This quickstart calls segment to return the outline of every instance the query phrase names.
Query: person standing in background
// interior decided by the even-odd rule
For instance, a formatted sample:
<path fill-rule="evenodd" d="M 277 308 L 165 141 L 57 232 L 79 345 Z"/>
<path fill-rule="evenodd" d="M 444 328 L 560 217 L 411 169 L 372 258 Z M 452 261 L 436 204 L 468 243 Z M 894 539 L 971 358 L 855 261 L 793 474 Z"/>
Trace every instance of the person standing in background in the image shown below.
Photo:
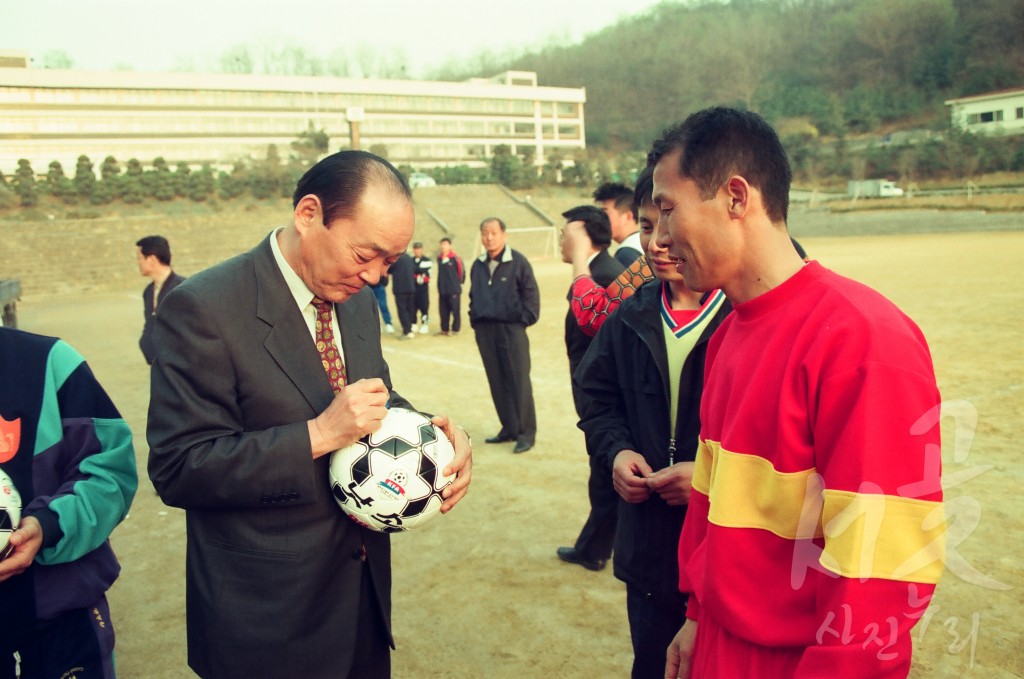
<path fill-rule="evenodd" d="M 540 312 L 540 296 L 533 270 L 525 256 L 506 245 L 507 236 L 505 222 L 494 217 L 483 220 L 480 226 L 481 242 L 485 252 L 472 264 L 469 315 L 488 381 L 492 398 L 501 424 L 500 432 L 484 441 L 493 444 L 516 441 L 513 453 L 523 453 L 534 447 L 537 424 L 530 372 L 531 362 L 526 328 L 537 322 Z"/>
<path fill-rule="evenodd" d="M 602 207 L 608 216 L 612 230 L 612 238 L 619 245 L 614 254 L 616 259 L 622 263 L 624 267 L 628 267 L 643 254 L 640 239 L 637 214 L 633 206 L 634 191 L 622 183 L 604 183 L 597 188 L 592 195 L 595 202 Z"/>
<path fill-rule="evenodd" d="M 446 237 L 440 240 L 440 253 L 437 260 L 438 267 L 437 276 L 437 282 L 439 302 L 440 330 L 438 334 L 445 336 L 458 333 L 461 328 L 461 319 L 460 306 L 462 287 L 465 281 L 465 271 L 462 259 L 451 247 L 451 240 Z"/>
<path fill-rule="evenodd" d="M 158 235 L 151 235 L 143 238 L 136 242 L 138 268 L 141 275 L 150 278 L 151 282 L 143 291 L 144 311 L 144 326 L 139 345 L 147 363 L 151 366 L 156 357 L 156 348 L 153 343 L 153 321 L 159 305 L 163 298 L 182 282 L 185 278 L 175 273 L 171 267 L 171 251 L 167 239 Z"/>
<path fill-rule="evenodd" d="M 588 485 L 590 513 L 573 546 L 557 547 L 556 554 L 562 561 L 580 565 L 590 570 L 602 570 L 611 554 L 615 537 L 619 499 L 605 465 L 587 446 L 590 474 Z M 601 288 L 612 283 L 624 269 L 623 265 L 607 252 L 611 241 L 611 230 L 607 214 L 599 208 L 591 205 L 583 205 L 565 212 L 561 215 L 566 221 L 561 233 L 560 244 L 563 262 L 571 264 L 580 260 L 586 261 L 588 273 Z M 592 340 L 579 326 L 570 304 L 565 321 L 565 339 L 574 404 L 578 415 L 582 412 L 582 395 L 572 378 Z M 582 231 L 582 237 L 575 239 L 565 236 L 571 227 Z M 568 297 L 572 300 L 571 285 Z"/>
<path fill-rule="evenodd" d="M 413 255 L 415 286 L 414 301 L 415 313 L 419 314 L 419 332 L 426 335 L 429 331 L 428 325 L 429 319 L 429 286 L 433 264 L 432 259 L 424 254 L 422 243 L 417 242 L 413 244 Z"/>
<path fill-rule="evenodd" d="M 392 317 L 387 302 L 386 289 L 388 282 L 388 274 L 383 274 L 377 283 L 369 286 L 373 291 L 377 301 L 384 327 L 384 331 L 389 334 L 394 334 L 394 327 L 392 323 Z"/>
<path fill-rule="evenodd" d="M 388 271 L 392 286 L 392 290 L 402 334 L 399 338 L 407 340 L 415 338 L 414 328 L 415 312 L 414 296 L 415 292 L 415 267 L 412 257 L 404 251 L 391 265 Z"/>
<path fill-rule="evenodd" d="M 699 414 L 707 343 L 730 310 L 720 290 L 706 295 L 689 290 L 669 254 L 669 233 L 659 226 L 659 214 L 652 201 L 652 173 L 647 169 L 637 178 L 636 205 L 640 219 L 641 244 L 656 280 L 638 288 L 603 324 L 574 375 L 574 387 L 582 392 L 580 428 L 585 432 L 589 451 L 620 498 L 614 549 L 614 575 L 626 584 L 626 606 L 634 652 L 632 679 L 663 679 L 665 653 L 685 618 L 686 597 L 678 591 L 677 540 L 685 519 L 699 431 Z"/>

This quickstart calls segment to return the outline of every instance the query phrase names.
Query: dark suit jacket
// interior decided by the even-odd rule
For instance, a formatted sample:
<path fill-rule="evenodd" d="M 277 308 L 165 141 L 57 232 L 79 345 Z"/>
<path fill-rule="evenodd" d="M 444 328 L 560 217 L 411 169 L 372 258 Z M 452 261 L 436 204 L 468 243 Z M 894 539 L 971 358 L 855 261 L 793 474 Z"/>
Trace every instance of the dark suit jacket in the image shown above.
<path fill-rule="evenodd" d="M 364 529 L 345 517 L 332 497 L 328 477 L 329 455 L 313 461 L 306 422 L 324 410 L 334 397 L 311 336 L 275 262 L 268 237 L 255 249 L 189 278 L 162 302 L 155 335 L 161 349 L 153 368 L 148 429 L 150 477 L 165 503 L 186 509 L 187 533 L 186 583 L 189 665 L 203 677 L 335 677 L 354 655 L 361 575 L 361 544 L 365 546 L 377 599 L 384 619 L 390 621 L 390 543 L 387 535 Z M 376 299 L 368 289 L 335 306 L 350 381 L 380 376 L 390 388 L 389 368 L 382 357 Z M 391 404 L 410 406 L 394 391 Z"/>
<path fill-rule="evenodd" d="M 571 309 L 567 313 L 565 324 L 565 340 L 570 366 L 570 375 L 574 372 L 590 344 L 592 338 L 584 333 L 580 328 Z M 589 265 L 590 273 L 600 287 L 605 287 L 611 283 L 627 268 L 622 264 L 605 249 L 598 253 L 591 261 Z M 571 288 L 569 295 L 571 299 Z"/>
<path fill-rule="evenodd" d="M 160 295 L 154 306 L 155 283 L 151 282 L 145 289 L 143 293 L 144 307 L 144 325 L 142 335 L 138 342 L 147 363 L 151 365 L 154 361 L 156 352 L 153 341 L 154 318 L 160 303 L 166 296 L 170 292 L 186 279 L 172 271 L 170 275 L 161 288 Z"/>

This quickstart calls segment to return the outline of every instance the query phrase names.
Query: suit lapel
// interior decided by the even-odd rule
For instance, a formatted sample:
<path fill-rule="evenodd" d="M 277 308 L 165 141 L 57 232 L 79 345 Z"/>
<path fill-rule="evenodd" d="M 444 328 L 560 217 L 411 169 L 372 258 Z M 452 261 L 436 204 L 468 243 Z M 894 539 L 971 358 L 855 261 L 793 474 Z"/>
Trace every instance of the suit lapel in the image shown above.
<path fill-rule="evenodd" d="M 270 327 L 263 344 L 272 359 L 293 383 L 316 413 L 323 412 L 333 399 L 333 391 L 311 338 L 308 329 L 275 261 L 269 239 L 272 234 L 253 251 L 253 257 L 257 289 L 257 317 Z"/>

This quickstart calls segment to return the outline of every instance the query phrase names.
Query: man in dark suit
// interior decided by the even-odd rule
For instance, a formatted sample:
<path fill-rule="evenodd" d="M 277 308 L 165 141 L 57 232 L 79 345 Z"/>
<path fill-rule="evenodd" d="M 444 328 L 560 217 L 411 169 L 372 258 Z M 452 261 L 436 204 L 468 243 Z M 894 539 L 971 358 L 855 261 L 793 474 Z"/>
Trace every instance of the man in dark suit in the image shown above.
<path fill-rule="evenodd" d="M 560 240 L 562 261 L 572 264 L 576 259 L 587 261 L 590 274 L 599 286 L 606 287 L 625 269 L 625 265 L 609 254 L 608 249 L 612 240 L 612 230 L 607 212 L 595 206 L 585 205 L 566 211 L 562 215 L 566 221 Z M 591 570 L 602 570 L 612 552 L 615 536 L 619 497 L 612 485 L 610 477 L 600 465 L 595 466 L 591 456 L 591 472 L 588 484 L 588 491 L 591 507 L 590 514 L 573 547 L 558 547 L 557 556 L 564 561 L 581 565 Z M 581 330 L 570 308 L 565 319 L 565 339 L 571 375 L 575 372 L 593 338 Z M 573 383 L 573 396 L 578 415 L 581 409 L 581 394 Z M 578 238 L 567 237 L 567 233 L 580 233 Z M 569 300 L 572 294 L 570 286 Z"/>
<path fill-rule="evenodd" d="M 161 350 L 154 365 L 148 433 L 151 448 L 148 473 L 165 503 L 187 510 L 186 600 L 190 667 L 202 677 L 386 678 L 390 676 L 390 538 L 346 519 L 333 499 L 328 478 L 329 453 L 378 429 L 389 405 L 409 405 L 392 387 L 388 367 L 382 356 L 376 300 L 366 286 L 377 281 L 406 249 L 415 225 L 410 189 L 402 176 L 388 161 L 363 151 L 346 151 L 324 158 L 301 178 L 294 194 L 292 223 L 276 230 L 252 250 L 191 277 L 166 298 L 157 319 L 156 337 Z M 442 415 L 433 419 L 453 440 L 457 456 L 445 471 L 458 477 L 444 492 L 443 513 L 463 498 L 470 480 L 471 456 L 468 436 Z"/>
<path fill-rule="evenodd" d="M 153 323 L 160 301 L 172 290 L 185 279 L 171 269 L 171 251 L 167 239 L 157 234 L 143 238 L 136 242 L 138 267 L 141 275 L 150 278 L 152 282 L 143 291 L 144 309 L 144 327 L 139 344 L 148 365 L 153 363 L 156 352 L 153 342 Z"/>

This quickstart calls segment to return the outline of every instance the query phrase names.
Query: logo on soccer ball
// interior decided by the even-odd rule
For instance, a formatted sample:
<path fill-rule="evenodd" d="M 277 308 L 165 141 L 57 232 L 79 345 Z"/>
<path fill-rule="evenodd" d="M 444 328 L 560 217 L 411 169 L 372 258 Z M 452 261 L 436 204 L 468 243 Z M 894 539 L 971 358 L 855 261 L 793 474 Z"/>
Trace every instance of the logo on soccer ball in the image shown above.
<path fill-rule="evenodd" d="M 387 478 L 377 484 L 385 491 L 390 493 L 396 498 L 406 494 L 405 487 L 409 478 L 403 469 L 395 469 L 390 472 Z"/>

